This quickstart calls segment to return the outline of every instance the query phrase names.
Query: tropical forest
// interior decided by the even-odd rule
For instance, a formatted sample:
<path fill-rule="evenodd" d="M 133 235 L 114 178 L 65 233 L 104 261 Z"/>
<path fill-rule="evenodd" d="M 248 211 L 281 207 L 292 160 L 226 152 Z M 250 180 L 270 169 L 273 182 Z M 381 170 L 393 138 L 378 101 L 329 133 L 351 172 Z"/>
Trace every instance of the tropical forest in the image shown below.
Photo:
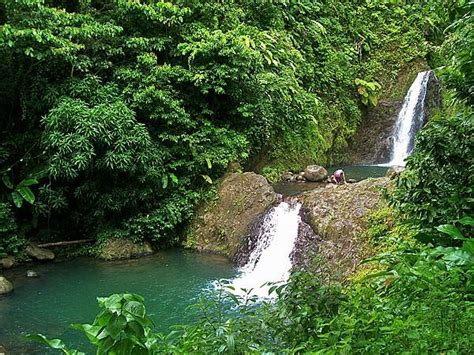
<path fill-rule="evenodd" d="M 474 354 L 474 1 L 467 0 L 0 0 L 0 355 L 33 354 L 437 354 Z"/>

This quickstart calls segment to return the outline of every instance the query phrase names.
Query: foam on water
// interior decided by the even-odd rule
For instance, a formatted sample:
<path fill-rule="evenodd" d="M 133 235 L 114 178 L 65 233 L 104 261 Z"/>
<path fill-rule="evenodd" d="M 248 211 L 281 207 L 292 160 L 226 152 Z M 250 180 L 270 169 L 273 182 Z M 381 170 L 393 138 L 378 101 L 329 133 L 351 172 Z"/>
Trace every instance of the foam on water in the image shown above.
<path fill-rule="evenodd" d="M 281 202 L 278 206 L 272 208 L 264 219 L 258 237 L 256 246 L 251 253 L 248 263 L 239 270 L 239 274 L 236 278 L 232 280 L 232 285 L 238 294 L 242 294 L 241 289 L 253 289 L 250 295 L 255 295 L 262 298 L 273 297 L 268 295 L 268 291 L 271 286 L 265 283 L 272 283 L 287 282 L 292 266 L 290 255 L 294 247 L 297 238 L 300 219 L 299 212 L 302 204 L 296 203 Z"/>

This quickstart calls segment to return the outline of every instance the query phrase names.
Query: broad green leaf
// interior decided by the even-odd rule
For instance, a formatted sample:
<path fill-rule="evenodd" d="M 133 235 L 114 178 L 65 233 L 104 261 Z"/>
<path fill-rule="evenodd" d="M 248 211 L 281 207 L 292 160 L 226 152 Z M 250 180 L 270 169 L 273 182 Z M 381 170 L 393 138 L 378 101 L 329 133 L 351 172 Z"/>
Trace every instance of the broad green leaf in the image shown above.
<path fill-rule="evenodd" d="M 55 349 L 64 349 L 65 345 L 62 340 L 58 339 L 49 339 L 45 336 L 41 334 L 30 334 L 26 336 L 27 338 L 38 342 L 47 345 L 52 348 Z"/>
<path fill-rule="evenodd" d="M 54 349 L 61 350 L 62 350 L 64 354 L 69 355 L 84 355 L 86 354 L 77 350 L 68 349 L 61 339 L 49 339 L 44 336 L 45 335 L 39 334 L 34 335 L 32 334 L 27 334 L 26 338 L 48 346 Z"/>
<path fill-rule="evenodd" d="M 464 240 L 467 238 L 464 238 L 464 237 L 457 227 L 454 226 L 449 224 L 445 224 L 437 227 L 435 228 L 439 231 L 450 236 L 454 239 L 460 240 Z"/>
<path fill-rule="evenodd" d="M 470 239 L 472 240 L 468 240 L 464 241 L 463 245 L 462 250 L 467 252 L 473 256 L 474 258 L 474 239 Z"/>
<path fill-rule="evenodd" d="M 474 218 L 473 218 L 469 216 L 466 216 L 462 218 L 458 221 L 463 225 L 468 226 L 474 226 Z"/>
<path fill-rule="evenodd" d="M 4 184 L 7 188 L 12 189 L 14 188 L 13 184 L 10 179 L 7 175 L 3 175 L 2 178 L 2 180 Z"/>
<path fill-rule="evenodd" d="M 32 191 L 29 187 L 23 186 L 24 187 L 19 187 L 17 190 L 18 192 L 28 203 L 33 204 L 34 204 L 35 198 L 35 196 Z"/>
<path fill-rule="evenodd" d="M 124 309 L 134 316 L 142 318 L 145 316 L 145 309 L 144 305 L 139 302 L 135 301 L 129 301 L 124 305 Z"/>
<path fill-rule="evenodd" d="M 472 254 L 463 250 L 459 249 L 455 249 L 455 250 L 447 254 L 443 257 L 444 260 L 449 261 L 455 264 L 456 265 L 469 265 L 474 263 L 474 258 Z"/>
<path fill-rule="evenodd" d="M 16 191 L 13 191 L 11 194 L 12 198 L 14 203 L 17 208 L 21 208 L 23 204 L 23 199 L 21 195 Z"/>
<path fill-rule="evenodd" d="M 127 321 L 125 316 L 121 315 L 115 317 L 107 324 L 106 329 L 110 335 L 114 338 L 116 338 L 122 330 L 126 327 Z"/>
<path fill-rule="evenodd" d="M 29 186 L 33 185 L 38 184 L 38 181 L 36 179 L 32 178 L 28 179 L 22 180 L 18 186 Z"/>
<path fill-rule="evenodd" d="M 212 169 L 212 164 L 210 159 L 208 158 L 206 158 L 206 162 L 207 162 L 208 169 Z"/>

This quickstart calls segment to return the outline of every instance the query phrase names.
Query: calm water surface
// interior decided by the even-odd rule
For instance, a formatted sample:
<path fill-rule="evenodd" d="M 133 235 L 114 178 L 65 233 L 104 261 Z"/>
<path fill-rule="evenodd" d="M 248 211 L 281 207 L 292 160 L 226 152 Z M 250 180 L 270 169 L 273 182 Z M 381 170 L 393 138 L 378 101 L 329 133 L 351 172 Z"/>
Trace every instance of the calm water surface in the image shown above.
<path fill-rule="evenodd" d="M 133 260 L 108 262 L 87 258 L 81 258 L 70 261 L 21 267 L 5 272 L 5 276 L 14 283 L 15 289 L 11 295 L 0 297 L 0 344 L 4 345 L 10 354 L 40 354 L 51 353 L 47 349 L 25 340 L 22 336 L 29 333 L 41 333 L 51 337 L 62 338 L 68 346 L 90 353 L 94 352 L 83 333 L 69 328 L 70 323 L 91 323 L 98 312 L 96 297 L 125 292 L 137 293 L 144 296 L 147 311 L 152 317 L 160 331 L 168 331 L 172 325 L 188 323 L 192 320 L 192 315 L 187 307 L 197 301 L 211 286 L 212 281 L 222 278 L 233 278 L 236 272 L 231 263 L 223 257 L 180 250 L 173 250 L 156 254 L 152 256 Z M 24 276 L 27 269 L 32 269 L 40 274 L 40 278 L 32 279 Z"/>

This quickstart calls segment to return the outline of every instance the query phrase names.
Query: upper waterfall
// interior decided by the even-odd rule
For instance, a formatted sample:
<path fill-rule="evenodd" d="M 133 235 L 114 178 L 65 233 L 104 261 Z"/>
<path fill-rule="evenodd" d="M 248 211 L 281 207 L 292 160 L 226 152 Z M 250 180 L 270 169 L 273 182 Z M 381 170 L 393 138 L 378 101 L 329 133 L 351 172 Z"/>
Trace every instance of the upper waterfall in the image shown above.
<path fill-rule="evenodd" d="M 396 165 L 405 166 L 404 160 L 411 152 L 413 148 L 415 135 L 417 131 L 421 129 L 425 120 L 425 100 L 429 79 L 432 71 L 425 71 L 419 73 L 409 89 L 408 93 L 405 97 L 395 125 L 394 134 L 394 138 L 391 153 L 391 160 L 387 165 Z"/>
<path fill-rule="evenodd" d="M 270 286 L 264 284 L 270 282 L 284 282 L 288 279 L 292 265 L 290 255 L 293 250 L 298 234 L 298 228 L 300 221 L 299 211 L 301 207 L 301 203 L 291 202 L 282 202 L 277 206 L 272 208 L 264 218 L 258 237 L 256 246 L 251 253 L 247 264 L 240 269 L 240 275 L 233 280 L 232 285 L 238 294 L 241 288 L 254 289 L 250 294 L 262 297 L 268 297 L 268 291 Z"/>

